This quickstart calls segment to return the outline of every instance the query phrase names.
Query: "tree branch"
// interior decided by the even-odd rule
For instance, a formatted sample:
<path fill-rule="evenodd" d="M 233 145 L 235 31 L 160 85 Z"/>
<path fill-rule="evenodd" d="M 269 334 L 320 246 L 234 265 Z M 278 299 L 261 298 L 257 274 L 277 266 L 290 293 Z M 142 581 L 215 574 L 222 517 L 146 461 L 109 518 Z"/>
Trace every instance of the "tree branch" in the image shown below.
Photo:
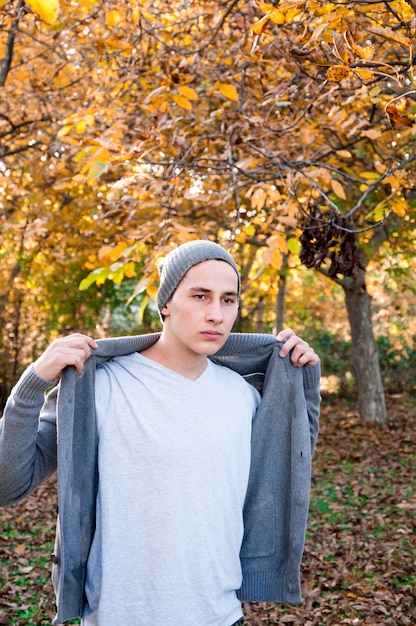
<path fill-rule="evenodd" d="M 0 87 L 4 86 L 9 72 L 11 67 L 14 49 L 14 45 L 15 41 L 16 33 L 18 29 L 20 11 L 24 5 L 24 0 L 19 0 L 17 7 L 17 15 L 12 21 L 10 29 L 8 35 L 6 47 L 0 70 Z"/>

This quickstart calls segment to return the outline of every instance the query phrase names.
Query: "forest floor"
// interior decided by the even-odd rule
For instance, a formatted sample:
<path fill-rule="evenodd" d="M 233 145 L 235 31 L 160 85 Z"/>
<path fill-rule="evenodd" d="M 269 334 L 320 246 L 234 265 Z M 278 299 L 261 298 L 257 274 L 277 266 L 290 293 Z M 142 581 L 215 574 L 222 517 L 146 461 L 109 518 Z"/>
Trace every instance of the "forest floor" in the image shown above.
<path fill-rule="evenodd" d="M 302 570 L 303 603 L 299 606 L 271 603 L 245 604 L 247 626 L 260 626 L 274 624 L 302 624 L 306 626 L 365 625 L 406 626 L 416 622 L 416 398 L 402 394 L 388 397 L 389 423 L 381 426 L 363 426 L 358 419 L 356 406 L 340 399 L 324 398 L 321 416 L 321 428 L 314 460 L 310 516 Z M 50 480 L 20 504 L 0 510 L 0 624 L 29 626 L 50 624 L 54 613 L 50 571 L 53 548 L 56 504 L 55 480 Z"/>

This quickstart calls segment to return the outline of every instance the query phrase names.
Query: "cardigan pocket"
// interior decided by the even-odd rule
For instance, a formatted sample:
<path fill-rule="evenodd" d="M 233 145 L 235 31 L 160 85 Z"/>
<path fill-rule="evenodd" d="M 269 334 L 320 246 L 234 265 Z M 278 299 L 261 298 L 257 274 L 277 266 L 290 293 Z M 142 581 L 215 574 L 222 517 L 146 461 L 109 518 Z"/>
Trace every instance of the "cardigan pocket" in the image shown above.
<path fill-rule="evenodd" d="M 261 494 L 247 500 L 244 509 L 244 534 L 242 546 L 240 553 L 240 557 L 265 557 L 273 555 L 276 549 L 276 504 L 274 494 L 264 495 Z"/>

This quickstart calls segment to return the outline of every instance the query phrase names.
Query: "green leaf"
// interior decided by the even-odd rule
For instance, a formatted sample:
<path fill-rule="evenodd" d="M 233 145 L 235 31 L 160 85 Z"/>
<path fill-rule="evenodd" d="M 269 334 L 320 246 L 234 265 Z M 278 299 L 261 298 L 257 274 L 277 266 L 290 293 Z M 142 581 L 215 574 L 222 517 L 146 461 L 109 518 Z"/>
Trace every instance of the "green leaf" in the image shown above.
<path fill-rule="evenodd" d="M 85 278 L 81 282 L 79 286 L 79 290 L 83 291 L 87 289 L 94 283 L 98 285 L 102 285 L 110 274 L 110 269 L 106 268 L 99 268 L 94 270 Z"/>
<path fill-rule="evenodd" d="M 108 163 L 102 162 L 97 161 L 90 164 L 89 168 L 89 172 L 90 176 L 94 179 L 98 179 L 103 173 L 107 172 L 108 168 Z"/>
<path fill-rule="evenodd" d="M 293 254 L 298 254 L 300 251 L 300 243 L 298 239 L 296 238 L 289 238 L 287 241 L 287 246 L 289 251 Z"/>

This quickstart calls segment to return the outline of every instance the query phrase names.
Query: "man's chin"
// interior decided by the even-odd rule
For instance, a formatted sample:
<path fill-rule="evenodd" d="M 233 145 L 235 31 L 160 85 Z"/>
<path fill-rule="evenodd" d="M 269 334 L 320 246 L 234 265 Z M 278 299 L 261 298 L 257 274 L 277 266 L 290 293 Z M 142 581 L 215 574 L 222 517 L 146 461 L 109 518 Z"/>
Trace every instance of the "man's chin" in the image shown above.
<path fill-rule="evenodd" d="M 206 356 L 210 356 L 216 353 L 223 347 L 226 342 L 227 338 L 222 337 L 221 340 L 220 340 L 209 345 L 205 345 L 203 349 L 203 351 Z"/>

